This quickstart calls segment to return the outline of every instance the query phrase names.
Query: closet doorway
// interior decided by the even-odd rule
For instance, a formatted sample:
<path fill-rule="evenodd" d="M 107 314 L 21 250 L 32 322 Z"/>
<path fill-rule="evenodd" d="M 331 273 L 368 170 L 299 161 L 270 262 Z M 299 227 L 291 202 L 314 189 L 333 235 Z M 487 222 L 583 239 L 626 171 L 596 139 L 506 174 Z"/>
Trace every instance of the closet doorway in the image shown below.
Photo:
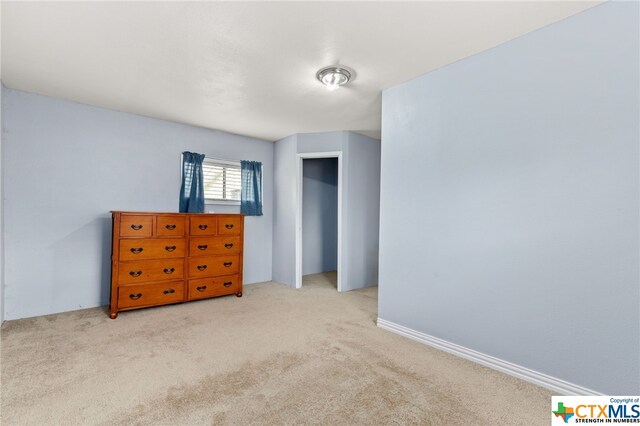
<path fill-rule="evenodd" d="M 342 265 L 342 152 L 320 152 L 318 153 L 303 153 L 297 155 L 297 198 L 296 221 L 296 288 L 302 288 L 302 276 L 312 274 L 333 271 L 337 271 L 337 290 L 342 291 L 341 279 Z"/>

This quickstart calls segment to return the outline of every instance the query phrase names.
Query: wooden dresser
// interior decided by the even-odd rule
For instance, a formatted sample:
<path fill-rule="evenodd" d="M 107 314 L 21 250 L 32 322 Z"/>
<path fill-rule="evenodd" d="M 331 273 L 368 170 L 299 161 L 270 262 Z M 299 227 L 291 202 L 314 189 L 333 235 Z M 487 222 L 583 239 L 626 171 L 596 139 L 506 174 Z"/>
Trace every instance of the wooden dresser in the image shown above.
<path fill-rule="evenodd" d="M 128 310 L 233 294 L 242 297 L 244 216 L 239 214 L 202 214 L 127 212 L 113 211 L 112 269 L 111 282 L 110 317 L 115 320 L 119 311 Z"/>

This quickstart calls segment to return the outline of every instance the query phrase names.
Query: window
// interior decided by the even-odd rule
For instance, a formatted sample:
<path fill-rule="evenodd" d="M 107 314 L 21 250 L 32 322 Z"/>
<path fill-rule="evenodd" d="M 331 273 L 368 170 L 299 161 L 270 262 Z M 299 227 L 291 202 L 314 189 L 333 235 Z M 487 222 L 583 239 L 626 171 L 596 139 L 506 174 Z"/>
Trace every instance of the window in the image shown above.
<path fill-rule="evenodd" d="M 239 205 L 241 194 L 241 169 L 239 161 L 228 161 L 211 159 L 205 157 L 203 164 L 204 192 L 206 201 L 218 201 L 232 202 Z"/>

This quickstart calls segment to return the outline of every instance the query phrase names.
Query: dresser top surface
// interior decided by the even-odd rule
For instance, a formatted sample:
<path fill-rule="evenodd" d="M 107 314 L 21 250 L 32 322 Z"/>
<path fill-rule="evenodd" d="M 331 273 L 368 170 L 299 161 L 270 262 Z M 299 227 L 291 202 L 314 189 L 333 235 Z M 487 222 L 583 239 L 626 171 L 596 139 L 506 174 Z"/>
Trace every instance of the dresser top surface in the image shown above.
<path fill-rule="evenodd" d="M 213 215 L 220 216 L 224 215 L 225 216 L 244 216 L 243 214 L 237 213 L 191 213 L 169 212 L 149 212 L 127 211 L 111 211 L 112 214 L 138 215 L 159 215 L 182 216 L 192 216 L 196 215 L 201 216 Z"/>

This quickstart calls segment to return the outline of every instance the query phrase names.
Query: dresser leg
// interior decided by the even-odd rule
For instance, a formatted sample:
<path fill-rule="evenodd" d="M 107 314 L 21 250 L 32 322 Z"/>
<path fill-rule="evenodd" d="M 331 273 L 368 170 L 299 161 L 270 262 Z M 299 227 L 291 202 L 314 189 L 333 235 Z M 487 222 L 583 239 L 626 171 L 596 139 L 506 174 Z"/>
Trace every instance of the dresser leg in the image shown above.
<path fill-rule="evenodd" d="M 242 292 L 239 292 L 237 293 L 236 294 L 237 297 L 242 297 Z"/>
<path fill-rule="evenodd" d="M 116 319 L 118 314 L 117 312 L 111 312 L 110 314 L 110 318 L 112 319 Z"/>

